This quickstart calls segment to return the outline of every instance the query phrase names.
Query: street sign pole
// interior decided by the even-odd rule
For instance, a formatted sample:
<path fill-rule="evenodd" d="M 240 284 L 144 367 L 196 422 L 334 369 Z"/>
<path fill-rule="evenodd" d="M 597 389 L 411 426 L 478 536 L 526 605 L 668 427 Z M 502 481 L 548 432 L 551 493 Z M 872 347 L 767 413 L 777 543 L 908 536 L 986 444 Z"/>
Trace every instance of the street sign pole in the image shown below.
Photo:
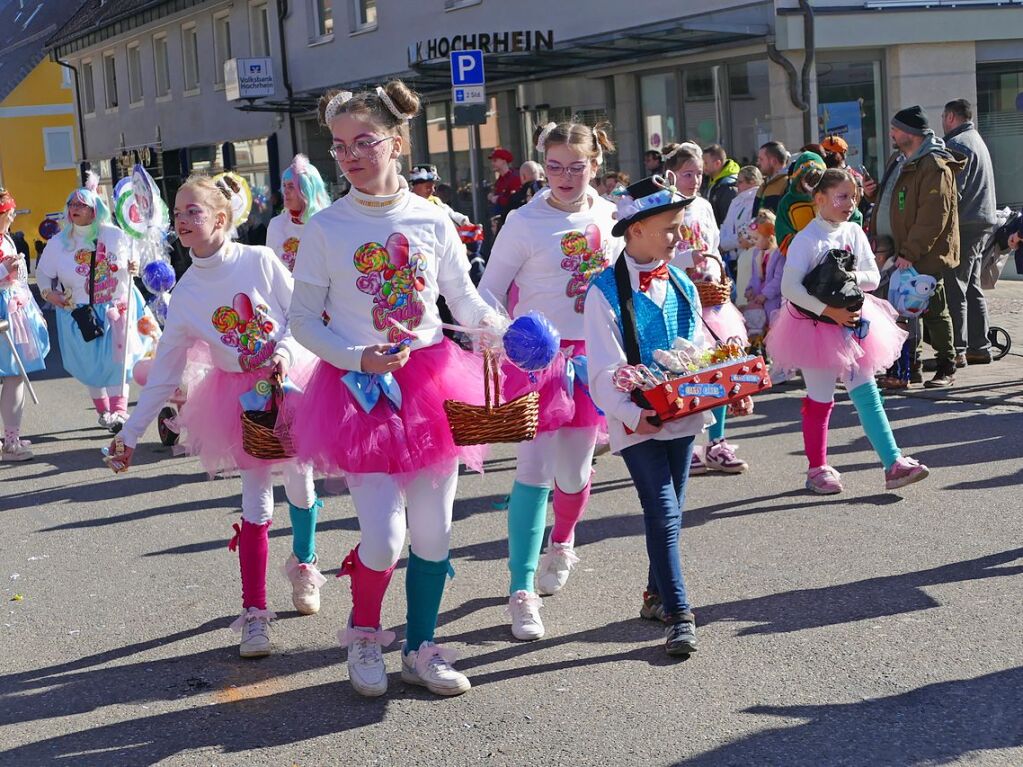
<path fill-rule="evenodd" d="M 479 126 L 487 121 L 487 100 L 485 88 L 485 76 L 482 50 L 455 51 L 450 54 L 454 124 L 468 126 L 470 171 L 473 207 L 473 221 L 489 229 L 486 219 L 487 207 L 483 197 L 480 151 L 481 140 Z"/>

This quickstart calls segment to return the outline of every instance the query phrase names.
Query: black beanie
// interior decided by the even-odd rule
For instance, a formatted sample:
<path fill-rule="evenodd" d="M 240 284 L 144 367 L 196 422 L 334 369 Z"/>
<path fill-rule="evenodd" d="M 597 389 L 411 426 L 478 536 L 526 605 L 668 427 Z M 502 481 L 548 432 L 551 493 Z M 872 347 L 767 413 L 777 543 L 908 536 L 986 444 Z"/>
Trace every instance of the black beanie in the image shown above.
<path fill-rule="evenodd" d="M 930 128 L 927 116 L 923 109 L 918 105 L 903 109 L 895 114 L 891 121 L 891 125 L 913 135 L 923 136 Z"/>

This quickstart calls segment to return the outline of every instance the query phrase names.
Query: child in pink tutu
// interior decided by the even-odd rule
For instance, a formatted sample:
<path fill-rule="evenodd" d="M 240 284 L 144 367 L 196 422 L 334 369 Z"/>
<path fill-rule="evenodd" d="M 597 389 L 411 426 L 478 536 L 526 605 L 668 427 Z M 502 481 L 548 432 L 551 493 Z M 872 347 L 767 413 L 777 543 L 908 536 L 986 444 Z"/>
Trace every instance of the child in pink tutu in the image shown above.
<path fill-rule="evenodd" d="M 703 174 L 703 155 L 699 147 L 689 142 L 665 147 L 665 169 L 674 173 L 678 190 L 683 196 L 696 198 L 685 209 L 685 214 L 673 265 L 683 268 L 694 282 L 721 282 L 723 273 L 722 261 L 718 251 L 720 236 L 713 209 L 708 200 L 698 196 Z M 716 422 L 708 428 L 708 444 L 703 448 L 693 448 L 690 475 L 704 474 L 711 470 L 734 474 L 745 472 L 749 465 L 735 454 L 736 447 L 728 443 L 725 437 L 727 405 L 712 410 Z M 702 307 L 702 316 L 708 327 L 723 342 L 735 337 L 742 346 L 746 346 L 748 339 L 742 315 L 732 301 L 728 300 L 722 304 Z"/>
<path fill-rule="evenodd" d="M 863 229 L 848 220 L 856 205 L 856 184 L 846 169 L 827 169 L 814 190 L 815 219 L 794 237 L 786 255 L 781 291 L 785 300 L 767 337 L 767 348 L 775 364 L 787 369 L 801 369 L 807 390 L 802 409 L 802 425 L 805 450 L 809 463 L 806 485 L 811 491 L 825 495 L 843 491 L 839 473 L 827 463 L 827 429 L 833 407 L 836 380 L 843 380 L 869 441 L 881 459 L 884 468 L 886 489 L 894 489 L 925 479 L 929 469 L 913 459 L 902 455 L 895 441 L 874 378 L 899 357 L 907 333 L 896 326 L 896 314 L 889 304 L 868 294 L 879 282 L 879 271 Z M 864 294 L 862 309 L 854 310 L 830 306 L 808 292 L 803 279 L 833 250 L 843 250 L 855 255 L 854 281 Z"/>
<path fill-rule="evenodd" d="M 353 188 L 350 193 L 313 217 L 306 225 L 296 264 L 292 314 L 295 336 L 320 359 L 296 414 L 293 431 L 299 456 L 312 461 L 327 474 L 345 474 L 359 521 L 361 541 L 342 564 L 342 574 L 350 576 L 353 606 L 347 629 L 338 635 L 348 650 L 348 673 L 356 692 L 368 696 L 384 695 L 388 681 L 381 649 L 395 637 L 381 628 L 381 604 L 409 531 L 411 541 L 406 574 L 407 624 L 401 678 L 441 695 L 459 695 L 471 687 L 468 679 L 452 667 L 453 654 L 433 641 L 445 581 L 450 571 L 449 546 L 459 460 L 479 469 L 484 451 L 455 446 L 442 405 L 446 399 L 482 404 L 482 363 L 443 336 L 436 301 L 442 293 L 455 318 L 466 327 L 500 321 L 471 284 L 464 247 L 452 222 L 443 209 L 410 192 L 398 175 L 398 161 L 408 147 L 408 121 L 419 111 L 420 99 L 398 80 L 371 91 L 330 93 L 321 99 L 320 119 L 333 135 L 332 154 Z"/>
<path fill-rule="evenodd" d="M 539 613 L 540 595 L 551 595 L 562 589 L 577 558 L 574 548 L 576 524 L 584 513 L 590 493 L 592 458 L 599 435 L 606 441 L 606 425 L 589 396 L 583 331 L 583 301 L 589 283 L 624 246 L 613 234 L 615 205 L 599 197 L 590 185 L 604 154 L 614 148 L 603 128 L 569 122 L 539 127 L 533 141 L 538 152 L 544 155 L 550 186 L 535 195 L 527 205 L 510 213 L 495 243 L 479 289 L 486 298 L 506 303 L 512 282 L 520 287 L 514 317 L 539 310 L 555 325 L 561 336 L 563 353 L 549 369 L 529 377 L 510 364 L 504 366 L 505 399 L 539 390 L 541 421 L 536 439 L 517 445 L 516 478 L 508 504 L 509 606 L 512 633 L 518 640 L 536 640 L 545 634 Z M 541 555 L 548 497 L 554 487 L 554 521 L 545 553 Z"/>
<path fill-rule="evenodd" d="M 319 610 L 319 588 L 325 581 L 316 566 L 314 539 L 319 503 L 316 497 L 311 469 L 292 460 L 270 461 L 250 457 L 242 448 L 242 410 L 255 409 L 267 381 L 290 377 L 302 384 L 302 357 L 308 369 L 310 356 L 293 340 L 287 320 L 293 284 L 286 267 L 270 249 L 231 242 L 227 237 L 232 225 L 231 190 L 223 180 L 216 183 L 206 177 L 192 177 L 178 190 L 174 210 L 175 229 L 183 246 L 190 248 L 192 265 L 175 288 L 164 329 L 148 378 L 135 409 L 110 447 L 110 465 L 116 472 L 128 469 L 139 440 L 184 376 L 190 350 L 202 341 L 209 349 L 211 366 L 199 381 L 189 383 L 188 401 L 176 421 L 182 429 L 181 447 L 198 456 L 207 472 L 240 470 L 242 486 L 242 518 L 229 547 L 239 553 L 242 588 L 242 613 L 232 627 L 241 632 L 240 656 L 260 657 L 271 654 L 270 623 L 275 616 L 267 607 L 268 530 L 273 516 L 273 473 L 282 475 L 292 522 L 292 550 L 284 569 L 292 585 L 294 606 L 302 614 L 313 614 Z"/>

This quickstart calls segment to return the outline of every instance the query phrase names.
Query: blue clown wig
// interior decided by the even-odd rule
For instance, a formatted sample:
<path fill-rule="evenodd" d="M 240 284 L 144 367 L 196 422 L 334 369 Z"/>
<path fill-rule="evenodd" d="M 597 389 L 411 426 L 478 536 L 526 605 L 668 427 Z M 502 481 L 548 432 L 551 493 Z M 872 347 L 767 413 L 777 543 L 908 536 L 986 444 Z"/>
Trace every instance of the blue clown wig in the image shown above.
<path fill-rule="evenodd" d="M 311 164 L 304 154 L 299 154 L 294 157 L 292 164 L 282 173 L 282 183 L 294 182 L 299 193 L 305 203 L 301 218 L 303 224 L 308 222 L 311 216 L 323 209 L 330 206 L 331 201 L 323 180 L 315 166 Z"/>
<path fill-rule="evenodd" d="M 65 204 L 65 219 L 61 232 L 64 243 L 70 246 L 74 225 L 70 216 L 70 206 L 73 201 L 80 201 L 94 210 L 95 217 L 90 229 L 89 240 L 94 243 L 98 236 L 99 225 L 111 223 L 111 213 L 102 196 L 97 192 L 98 186 L 98 177 L 90 171 L 87 176 L 85 186 L 75 190 L 68 197 Z"/>

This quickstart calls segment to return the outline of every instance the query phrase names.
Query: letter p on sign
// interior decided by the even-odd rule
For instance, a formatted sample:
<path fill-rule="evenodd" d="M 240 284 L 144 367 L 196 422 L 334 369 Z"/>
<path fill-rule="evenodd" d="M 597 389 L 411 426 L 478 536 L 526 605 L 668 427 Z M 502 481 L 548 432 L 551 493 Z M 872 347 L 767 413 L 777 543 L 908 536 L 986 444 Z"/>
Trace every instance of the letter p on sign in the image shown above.
<path fill-rule="evenodd" d="M 482 50 L 470 50 L 468 51 L 455 51 L 450 54 L 452 87 L 465 86 L 485 86 L 485 79 Z"/>

